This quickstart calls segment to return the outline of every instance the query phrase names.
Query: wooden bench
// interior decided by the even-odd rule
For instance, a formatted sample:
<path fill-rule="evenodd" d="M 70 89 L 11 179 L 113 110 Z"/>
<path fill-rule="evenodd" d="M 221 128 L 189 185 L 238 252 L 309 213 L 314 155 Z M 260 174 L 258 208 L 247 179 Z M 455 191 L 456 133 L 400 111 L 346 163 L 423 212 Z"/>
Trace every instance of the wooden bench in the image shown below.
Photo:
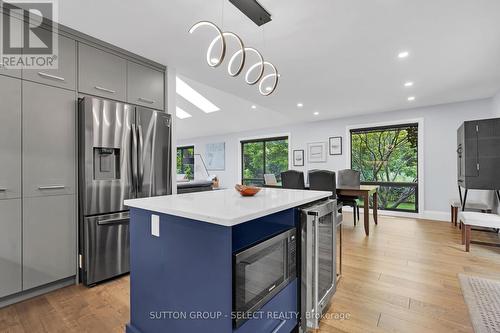
<path fill-rule="evenodd" d="M 495 229 L 500 229 L 500 216 L 496 214 L 492 214 L 476 212 L 460 212 L 458 216 L 462 229 L 462 245 L 466 245 L 465 246 L 466 253 L 470 251 L 471 236 L 471 231 L 473 226 L 478 227 L 490 228 Z M 473 242 L 478 244 L 498 246 L 498 244 L 489 243 L 481 242 Z"/>

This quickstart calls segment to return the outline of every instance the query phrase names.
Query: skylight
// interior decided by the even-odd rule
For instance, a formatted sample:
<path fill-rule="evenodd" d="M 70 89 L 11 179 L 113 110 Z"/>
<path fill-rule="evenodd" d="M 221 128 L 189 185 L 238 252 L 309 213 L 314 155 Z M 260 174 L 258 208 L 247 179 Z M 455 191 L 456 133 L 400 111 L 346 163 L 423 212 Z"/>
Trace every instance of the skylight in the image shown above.
<path fill-rule="evenodd" d="M 176 107 L 176 116 L 180 119 L 184 119 L 192 117 L 192 115 L 187 112 L 179 107 Z"/>
<path fill-rule="evenodd" d="M 176 92 L 185 99 L 200 109 L 204 112 L 207 113 L 215 112 L 221 109 L 215 105 L 195 90 L 185 82 L 178 77 L 176 77 Z"/>

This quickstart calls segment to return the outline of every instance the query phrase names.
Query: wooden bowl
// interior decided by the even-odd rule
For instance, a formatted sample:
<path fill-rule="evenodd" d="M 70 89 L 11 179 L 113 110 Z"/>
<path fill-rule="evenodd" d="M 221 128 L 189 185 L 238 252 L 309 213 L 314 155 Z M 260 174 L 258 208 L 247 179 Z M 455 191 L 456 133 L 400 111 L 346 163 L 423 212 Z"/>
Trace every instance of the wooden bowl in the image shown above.
<path fill-rule="evenodd" d="M 261 190 L 262 189 L 258 187 L 241 185 L 237 184 L 236 186 L 235 184 L 235 189 L 243 196 L 253 196 Z"/>

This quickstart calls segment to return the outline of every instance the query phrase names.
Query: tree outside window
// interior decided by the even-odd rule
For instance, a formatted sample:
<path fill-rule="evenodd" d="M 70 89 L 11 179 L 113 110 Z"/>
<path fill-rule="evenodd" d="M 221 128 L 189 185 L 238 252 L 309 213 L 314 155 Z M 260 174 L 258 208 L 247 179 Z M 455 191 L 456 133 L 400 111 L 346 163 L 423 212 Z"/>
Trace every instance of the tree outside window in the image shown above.
<path fill-rule="evenodd" d="M 264 174 L 274 174 L 278 182 L 281 182 L 281 172 L 288 170 L 288 164 L 289 160 L 288 153 L 288 137 L 280 137 L 276 138 L 271 138 L 243 141 L 241 142 L 242 156 L 242 183 L 245 185 L 255 185 L 260 186 L 264 185 Z"/>
<path fill-rule="evenodd" d="M 360 171 L 362 184 L 380 185 L 379 196 L 379 205 L 380 209 L 418 212 L 418 124 L 405 124 L 395 126 L 358 129 L 351 130 L 351 165 L 352 169 Z"/>
<path fill-rule="evenodd" d="M 194 146 L 188 146 L 184 147 L 177 147 L 177 174 L 185 174 L 187 179 L 192 180 L 194 179 Z"/>

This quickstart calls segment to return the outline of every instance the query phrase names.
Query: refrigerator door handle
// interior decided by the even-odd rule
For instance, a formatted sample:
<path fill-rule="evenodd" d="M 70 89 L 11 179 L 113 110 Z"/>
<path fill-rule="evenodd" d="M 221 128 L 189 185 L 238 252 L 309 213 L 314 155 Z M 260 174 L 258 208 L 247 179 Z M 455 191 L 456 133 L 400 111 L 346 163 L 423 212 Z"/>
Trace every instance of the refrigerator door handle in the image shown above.
<path fill-rule="evenodd" d="M 138 132 L 138 139 L 139 143 L 138 156 L 137 162 L 138 168 L 138 191 L 141 192 L 142 190 L 143 181 L 144 175 L 144 162 L 143 160 L 144 152 L 143 133 L 141 124 L 137 126 Z"/>
<path fill-rule="evenodd" d="M 132 185 L 135 191 L 138 189 L 138 184 L 137 165 L 137 160 L 138 149 L 137 136 L 136 125 L 132 123 L 131 127 L 132 141 L 131 166 L 132 172 Z"/>

